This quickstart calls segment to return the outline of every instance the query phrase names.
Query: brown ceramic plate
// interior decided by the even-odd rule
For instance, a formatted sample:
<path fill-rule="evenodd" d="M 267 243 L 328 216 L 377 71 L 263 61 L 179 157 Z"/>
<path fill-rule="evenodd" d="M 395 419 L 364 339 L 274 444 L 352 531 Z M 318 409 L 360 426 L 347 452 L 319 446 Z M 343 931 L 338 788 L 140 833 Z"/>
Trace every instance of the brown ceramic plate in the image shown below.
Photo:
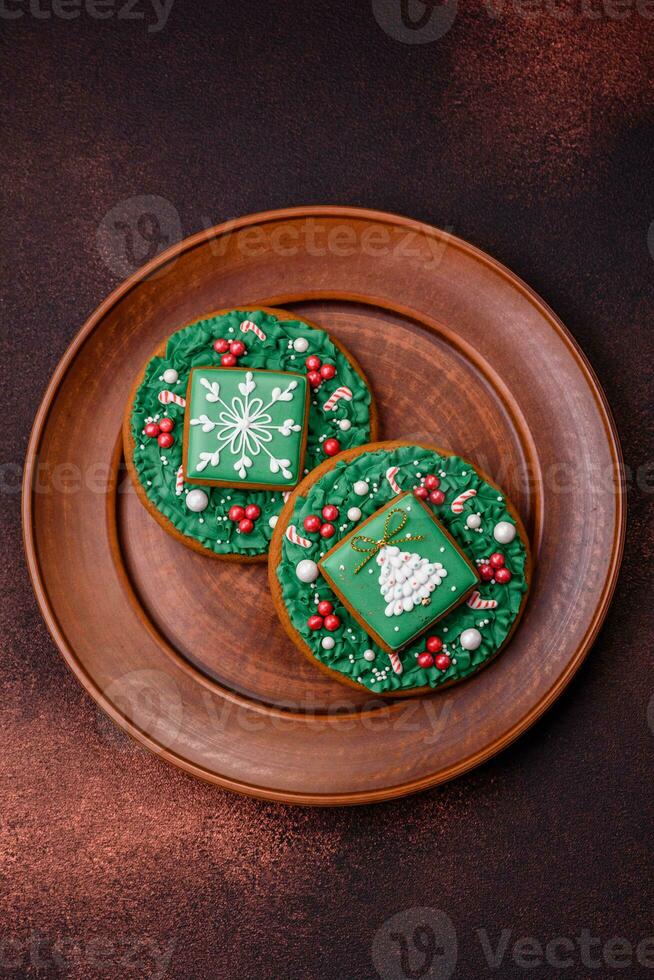
<path fill-rule="evenodd" d="M 35 420 L 26 462 L 23 509 L 27 558 L 38 601 L 56 644 L 84 687 L 115 721 L 148 748 L 197 776 L 247 794 L 279 801 L 318 804 L 359 803 L 392 798 L 437 784 L 470 769 L 506 746 L 538 718 L 563 690 L 589 650 L 608 608 L 619 568 L 624 536 L 623 466 L 615 428 L 602 392 L 582 353 L 550 309 L 516 276 L 477 249 L 432 227 L 392 215 L 348 208 L 311 207 L 250 216 L 192 237 L 160 256 L 116 290 L 87 321 L 56 370 Z M 377 396 L 382 438 L 433 442 L 472 460 L 506 491 L 519 510 L 531 539 L 535 568 L 529 602 L 519 628 L 501 656 L 476 677 L 438 693 L 384 703 L 340 684 L 314 668 L 288 640 L 274 613 L 263 565 L 215 562 L 186 548 L 163 530 L 141 505 L 123 468 L 119 427 L 134 376 L 154 348 L 173 330 L 210 310 L 248 304 L 284 307 L 312 320 L 342 340 L 362 365 Z"/>

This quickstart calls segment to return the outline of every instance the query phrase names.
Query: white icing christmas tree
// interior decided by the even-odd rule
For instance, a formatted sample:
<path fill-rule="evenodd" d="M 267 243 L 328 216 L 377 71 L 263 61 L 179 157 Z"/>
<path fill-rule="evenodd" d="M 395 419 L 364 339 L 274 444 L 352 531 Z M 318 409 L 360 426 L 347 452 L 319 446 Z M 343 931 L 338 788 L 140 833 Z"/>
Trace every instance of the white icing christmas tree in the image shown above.
<path fill-rule="evenodd" d="M 415 553 L 404 552 L 394 545 L 388 545 L 381 548 L 376 558 L 377 563 L 381 570 L 379 578 L 380 591 L 387 604 L 385 611 L 386 616 L 396 616 L 410 611 L 417 605 L 429 603 L 431 594 L 447 575 L 447 571 L 440 562 L 433 563 Z"/>

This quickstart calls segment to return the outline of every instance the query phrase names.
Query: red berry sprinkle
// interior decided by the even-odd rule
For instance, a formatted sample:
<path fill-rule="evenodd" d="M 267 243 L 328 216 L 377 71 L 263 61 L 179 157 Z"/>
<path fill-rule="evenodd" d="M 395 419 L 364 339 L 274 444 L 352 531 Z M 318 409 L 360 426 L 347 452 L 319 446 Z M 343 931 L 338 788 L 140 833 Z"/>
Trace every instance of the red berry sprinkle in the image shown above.
<path fill-rule="evenodd" d="M 321 359 L 316 355 L 310 355 L 305 361 L 306 368 L 311 372 L 318 372 L 321 367 Z"/>
<path fill-rule="evenodd" d="M 336 369 L 334 365 L 330 364 L 324 364 L 320 367 L 320 371 L 321 377 L 325 380 L 330 380 L 335 377 L 336 373 Z"/>
<path fill-rule="evenodd" d="M 220 354 L 224 354 L 228 352 L 230 347 L 229 343 L 226 339 L 220 338 L 213 342 L 213 347 L 216 352 Z"/>
<path fill-rule="evenodd" d="M 340 628 L 341 624 L 340 618 L 334 614 L 328 614 L 324 619 L 324 626 L 328 631 L 332 632 Z"/>
<path fill-rule="evenodd" d="M 490 556 L 489 561 L 490 565 L 495 569 L 502 568 L 505 564 L 505 556 L 501 553 L 494 553 Z"/>
<path fill-rule="evenodd" d="M 162 432 L 170 432 L 174 429 L 175 425 L 174 420 L 168 417 L 163 417 L 159 423 L 159 427 Z"/>
<path fill-rule="evenodd" d="M 150 438 L 153 438 L 159 435 L 160 431 L 160 428 L 158 424 L 154 422 L 151 422 L 146 424 L 144 431 L 146 436 Z"/>
<path fill-rule="evenodd" d="M 429 499 L 432 504 L 437 505 L 442 505 L 445 500 L 445 495 L 442 490 L 437 489 L 429 493 Z"/>
<path fill-rule="evenodd" d="M 311 387 L 316 388 L 320 387 L 323 379 L 318 371 L 310 371 L 307 376 L 309 383 Z"/>
<path fill-rule="evenodd" d="M 228 354 L 224 354 L 221 358 L 221 365 L 224 367 L 233 367 L 237 365 L 237 357 L 230 353 Z"/>
<path fill-rule="evenodd" d="M 303 524 L 306 531 L 310 533 L 317 533 L 320 529 L 322 525 L 321 519 L 316 515 L 308 515 L 304 520 Z"/>
<path fill-rule="evenodd" d="M 451 658 L 446 654 L 440 653 L 435 659 L 435 664 L 438 669 L 442 671 L 446 671 L 449 667 L 451 663 Z"/>
<path fill-rule="evenodd" d="M 229 352 L 233 355 L 237 357 L 243 356 L 246 352 L 246 348 L 244 342 L 237 340 L 233 341 L 229 344 Z"/>
<path fill-rule="evenodd" d="M 322 616 L 318 615 L 313 615 L 308 618 L 307 624 L 309 628 L 314 631 L 320 630 L 323 626 L 324 621 Z"/>
<path fill-rule="evenodd" d="M 320 529 L 320 533 L 321 537 L 326 538 L 331 538 L 335 533 L 335 528 L 333 524 L 329 523 L 323 523 Z"/>
<path fill-rule="evenodd" d="M 512 575 L 508 568 L 503 567 L 496 570 L 495 575 L 495 581 L 500 584 L 506 584 L 511 581 Z"/>
<path fill-rule="evenodd" d="M 228 512 L 228 516 L 230 520 L 237 523 L 241 521 L 246 515 L 245 509 L 241 506 L 237 505 L 233 505 Z"/>
<path fill-rule="evenodd" d="M 330 615 L 333 611 L 333 605 L 330 601 L 326 600 L 321 600 L 318 604 L 317 608 L 318 612 L 321 616 L 325 616 Z"/>
<path fill-rule="evenodd" d="M 443 645 L 443 641 L 437 636 L 429 636 L 426 641 L 426 647 L 429 652 L 433 654 L 439 653 L 442 649 Z"/>
<path fill-rule="evenodd" d="M 166 432 L 162 432 L 157 438 L 158 444 L 163 449 L 170 448 L 174 443 L 174 438 L 171 433 Z"/>
<path fill-rule="evenodd" d="M 339 453 L 341 448 L 338 440 L 334 438 L 328 438 L 323 444 L 323 450 L 326 456 L 334 456 Z"/>
<path fill-rule="evenodd" d="M 245 511 L 245 517 L 253 521 L 257 520 L 261 513 L 261 510 L 259 506 L 255 504 L 251 504 L 246 506 Z"/>
<path fill-rule="evenodd" d="M 494 570 L 491 565 L 487 563 L 482 563 L 478 568 L 478 572 L 480 576 L 483 581 L 491 581 L 494 577 Z"/>
<path fill-rule="evenodd" d="M 254 529 L 254 525 L 253 521 L 247 518 L 244 518 L 238 522 L 238 529 L 241 533 L 246 534 L 250 534 Z"/>
<path fill-rule="evenodd" d="M 429 496 L 429 492 L 424 486 L 420 486 L 414 489 L 414 495 L 418 498 L 422 500 L 426 500 Z"/>
<path fill-rule="evenodd" d="M 430 474 L 425 477 L 423 483 L 427 490 L 432 491 L 437 490 L 440 485 L 440 480 L 437 476 Z"/>
<path fill-rule="evenodd" d="M 332 521 L 337 520 L 339 516 L 339 512 L 338 508 L 334 505 L 326 505 L 322 510 L 322 516 L 325 521 Z"/>
<path fill-rule="evenodd" d="M 434 659 L 431 653 L 427 651 L 422 651 L 418 656 L 417 661 L 419 666 L 423 668 L 428 668 L 432 667 L 434 663 Z"/>

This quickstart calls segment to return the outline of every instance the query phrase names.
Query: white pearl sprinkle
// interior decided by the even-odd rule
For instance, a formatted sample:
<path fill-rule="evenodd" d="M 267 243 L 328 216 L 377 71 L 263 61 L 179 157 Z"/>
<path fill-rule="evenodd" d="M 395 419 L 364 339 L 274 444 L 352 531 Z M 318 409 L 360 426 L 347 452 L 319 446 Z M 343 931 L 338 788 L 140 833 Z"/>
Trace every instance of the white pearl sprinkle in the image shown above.
<path fill-rule="evenodd" d="M 315 581 L 318 577 L 319 572 L 317 564 L 313 561 L 309 559 L 304 559 L 299 562 L 296 567 L 296 574 L 299 580 L 305 583 L 310 583 Z"/>

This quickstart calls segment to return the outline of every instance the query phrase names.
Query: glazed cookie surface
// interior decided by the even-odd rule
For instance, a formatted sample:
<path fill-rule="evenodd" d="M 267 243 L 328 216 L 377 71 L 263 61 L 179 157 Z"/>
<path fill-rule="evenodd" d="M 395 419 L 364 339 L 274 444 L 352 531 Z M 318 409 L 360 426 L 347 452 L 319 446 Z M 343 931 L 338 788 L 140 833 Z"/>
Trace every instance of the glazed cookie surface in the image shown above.
<path fill-rule="evenodd" d="M 326 463 L 308 476 L 290 499 L 275 530 L 269 558 L 269 579 L 277 611 L 290 637 L 317 665 L 342 680 L 388 697 L 438 687 L 467 678 L 491 660 L 507 642 L 524 608 L 530 577 L 530 556 L 526 534 L 518 515 L 504 493 L 465 460 L 428 446 L 393 442 L 362 447 Z"/>
<path fill-rule="evenodd" d="M 158 349 L 140 373 L 127 406 L 122 436 L 127 464 L 141 501 L 165 529 L 194 549 L 211 556 L 237 560 L 265 560 L 275 523 L 290 492 L 310 470 L 336 453 L 365 443 L 376 436 L 376 410 L 367 380 L 351 355 L 323 330 L 283 310 L 237 308 L 210 315 L 175 332 Z"/>

